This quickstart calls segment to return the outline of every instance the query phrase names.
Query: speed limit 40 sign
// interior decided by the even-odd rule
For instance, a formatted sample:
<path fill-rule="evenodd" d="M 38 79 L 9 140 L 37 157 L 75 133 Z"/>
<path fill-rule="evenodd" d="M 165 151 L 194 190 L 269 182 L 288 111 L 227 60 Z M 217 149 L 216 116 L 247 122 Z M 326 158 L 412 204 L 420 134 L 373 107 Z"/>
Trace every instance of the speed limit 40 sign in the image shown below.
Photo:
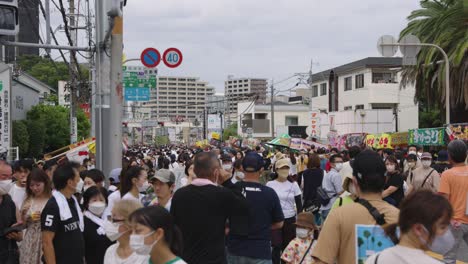
<path fill-rule="evenodd" d="M 183 58 L 181 51 L 176 48 L 170 48 L 166 50 L 163 55 L 163 61 L 166 66 L 170 68 L 175 68 L 179 66 L 182 62 Z"/>

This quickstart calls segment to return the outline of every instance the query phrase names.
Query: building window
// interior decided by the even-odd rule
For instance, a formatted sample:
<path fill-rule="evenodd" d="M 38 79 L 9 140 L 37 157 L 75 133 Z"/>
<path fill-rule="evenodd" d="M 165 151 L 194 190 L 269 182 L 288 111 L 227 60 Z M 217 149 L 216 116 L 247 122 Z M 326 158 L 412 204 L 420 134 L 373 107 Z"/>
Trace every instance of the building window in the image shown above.
<path fill-rule="evenodd" d="M 352 106 L 345 106 L 344 109 L 345 111 L 350 110 L 352 110 Z"/>
<path fill-rule="evenodd" d="M 344 90 L 347 91 L 352 90 L 352 77 L 347 77 L 344 79 L 345 87 L 344 85 Z"/>
<path fill-rule="evenodd" d="M 321 96 L 326 95 L 327 93 L 327 85 L 326 83 L 322 83 L 320 86 L 320 92 L 321 90 L 320 95 Z"/>
<path fill-rule="evenodd" d="M 316 85 L 312 86 L 312 97 L 318 97 L 318 87 L 319 86 Z"/>
<path fill-rule="evenodd" d="M 372 82 L 375 83 L 396 83 L 396 81 L 394 79 L 395 76 L 394 76 L 392 72 L 373 72 L 372 75 Z"/>
<path fill-rule="evenodd" d="M 356 105 L 355 108 L 356 110 L 363 109 L 364 109 L 364 105 L 360 104 L 362 105 Z"/>
<path fill-rule="evenodd" d="M 364 86 L 364 74 L 360 74 L 355 76 L 355 85 L 356 89 L 361 88 L 365 87 Z"/>
<path fill-rule="evenodd" d="M 298 124 L 298 117 L 296 116 L 286 116 L 285 119 L 285 125 L 288 126 L 297 126 Z"/>

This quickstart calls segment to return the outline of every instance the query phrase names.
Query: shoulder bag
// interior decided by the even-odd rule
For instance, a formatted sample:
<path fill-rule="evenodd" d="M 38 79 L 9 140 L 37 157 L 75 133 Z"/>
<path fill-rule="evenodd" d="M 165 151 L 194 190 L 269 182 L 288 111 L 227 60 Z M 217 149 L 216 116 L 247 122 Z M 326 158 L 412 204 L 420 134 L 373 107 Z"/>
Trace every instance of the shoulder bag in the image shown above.
<path fill-rule="evenodd" d="M 430 176 L 435 170 L 433 168 L 425 178 L 421 186 L 421 189 L 423 187 Z"/>
<path fill-rule="evenodd" d="M 365 207 L 376 221 L 378 225 L 385 225 L 386 223 L 384 216 L 384 214 L 381 214 L 375 207 L 370 204 L 367 200 L 359 198 L 357 201 L 360 204 Z"/>

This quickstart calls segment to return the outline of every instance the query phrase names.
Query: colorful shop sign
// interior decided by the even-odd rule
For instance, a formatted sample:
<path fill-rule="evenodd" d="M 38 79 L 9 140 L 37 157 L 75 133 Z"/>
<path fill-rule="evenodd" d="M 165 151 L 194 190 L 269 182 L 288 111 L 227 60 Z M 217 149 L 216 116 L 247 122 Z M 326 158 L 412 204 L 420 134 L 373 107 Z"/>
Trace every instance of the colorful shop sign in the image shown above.
<path fill-rule="evenodd" d="M 465 141 L 468 141 L 468 123 L 463 123 L 465 124 L 451 124 L 446 127 L 446 131 L 450 141 L 457 139 Z"/>
<path fill-rule="evenodd" d="M 409 130 L 409 138 L 408 143 L 411 144 L 426 146 L 434 146 L 443 145 L 444 143 L 444 128 L 427 128 L 425 129 L 417 129 Z"/>

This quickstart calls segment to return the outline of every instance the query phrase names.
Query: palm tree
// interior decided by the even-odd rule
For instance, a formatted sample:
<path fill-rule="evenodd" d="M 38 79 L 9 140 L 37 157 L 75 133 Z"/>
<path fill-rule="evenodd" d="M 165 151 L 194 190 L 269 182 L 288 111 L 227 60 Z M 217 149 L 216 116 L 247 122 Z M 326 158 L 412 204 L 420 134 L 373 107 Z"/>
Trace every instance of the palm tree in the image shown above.
<path fill-rule="evenodd" d="M 450 103 L 452 116 L 450 121 L 455 122 L 467 121 L 466 118 L 468 111 L 468 20 L 464 14 L 463 0 L 421 0 L 420 4 L 422 8 L 412 12 L 408 18 L 409 22 L 406 28 L 401 31 L 400 38 L 410 34 L 417 36 L 422 43 L 432 43 L 438 45 L 447 53 L 450 63 Z M 434 48 L 423 47 L 417 56 L 417 65 L 403 68 L 401 83 L 403 87 L 409 84 L 415 84 L 416 88 L 415 101 L 426 101 L 427 104 L 435 106 L 441 109 L 445 109 L 445 64 L 438 62 L 443 60 L 442 54 Z"/>

